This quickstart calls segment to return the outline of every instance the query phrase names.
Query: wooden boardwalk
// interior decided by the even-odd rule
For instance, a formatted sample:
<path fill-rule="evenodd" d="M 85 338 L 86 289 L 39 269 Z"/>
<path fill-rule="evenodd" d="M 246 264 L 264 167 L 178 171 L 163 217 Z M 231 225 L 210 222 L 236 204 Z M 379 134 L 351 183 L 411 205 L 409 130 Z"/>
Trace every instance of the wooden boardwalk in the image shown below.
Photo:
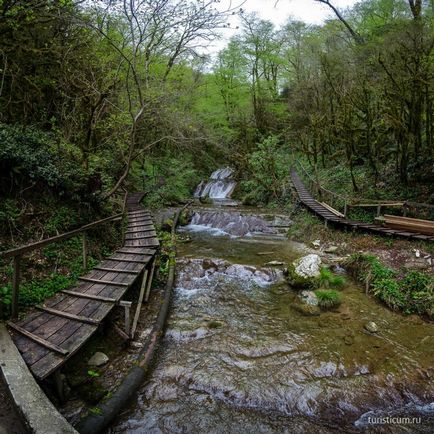
<path fill-rule="evenodd" d="M 155 257 L 159 244 L 150 214 L 139 205 L 144 194 L 137 193 L 127 196 L 127 209 L 128 223 L 123 246 L 87 274 L 79 279 L 79 283 L 73 288 L 61 291 L 49 299 L 35 311 L 19 321 L 8 324 L 13 340 L 30 370 L 37 379 L 42 380 L 55 371 L 80 349 L 96 330 L 103 320 L 120 301 L 126 292 L 140 276 L 147 276 Z M 151 274 L 147 285 L 149 290 L 152 278 Z"/>
<path fill-rule="evenodd" d="M 301 202 L 309 209 L 317 215 L 324 219 L 326 222 L 330 222 L 339 226 L 362 231 L 374 233 L 380 235 L 394 236 L 434 242 L 434 236 L 427 235 L 419 233 L 387 228 L 376 224 L 371 224 L 349 220 L 343 217 L 338 216 L 312 197 L 310 193 L 299 177 L 295 169 L 291 169 L 291 180 Z"/>

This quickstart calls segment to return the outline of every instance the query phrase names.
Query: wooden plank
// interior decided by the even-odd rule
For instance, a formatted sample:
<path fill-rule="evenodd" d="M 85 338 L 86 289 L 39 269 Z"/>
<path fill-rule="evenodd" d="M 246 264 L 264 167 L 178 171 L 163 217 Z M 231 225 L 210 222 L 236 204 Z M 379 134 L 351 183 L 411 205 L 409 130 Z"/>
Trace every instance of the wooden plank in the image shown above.
<path fill-rule="evenodd" d="M 125 241 L 137 240 L 140 240 L 152 238 L 156 238 L 156 235 L 155 231 L 149 231 L 153 233 L 149 235 L 145 235 L 133 237 L 127 237 L 126 236 Z"/>
<path fill-rule="evenodd" d="M 384 220 L 390 220 L 407 222 L 411 223 L 422 224 L 434 227 L 434 221 L 421 219 L 412 218 L 400 216 L 388 215 L 387 214 L 383 216 Z"/>
<path fill-rule="evenodd" d="M 76 323 L 80 326 L 76 332 L 62 343 L 63 347 L 69 350 L 69 354 L 65 358 L 60 358 L 57 354 L 50 352 L 39 360 L 30 366 L 33 373 L 38 379 L 42 380 L 44 379 L 76 353 L 82 346 L 92 335 L 97 330 L 97 326 L 93 325 Z"/>
<path fill-rule="evenodd" d="M 345 217 L 344 214 L 341 213 L 337 210 L 333 208 L 329 205 L 323 202 L 321 202 L 322 205 L 332 213 L 337 216 L 343 218 Z"/>
<path fill-rule="evenodd" d="M 9 321 L 7 325 L 19 333 L 25 336 L 40 345 L 48 349 L 56 352 L 63 355 L 67 355 L 68 351 L 42 338 L 28 331 L 14 323 Z"/>
<path fill-rule="evenodd" d="M 155 249 L 148 249 L 141 246 L 129 246 L 128 248 L 133 250 L 120 249 L 115 252 L 116 253 L 130 254 L 139 255 L 144 255 L 151 256 L 155 255 L 156 251 Z M 134 249 L 138 249 L 139 247 L 141 250 L 140 252 Z"/>
<path fill-rule="evenodd" d="M 98 266 L 93 268 L 94 270 L 105 271 L 105 272 L 130 274 L 134 275 L 140 273 L 140 271 L 129 270 L 112 268 L 100 267 Z"/>
<path fill-rule="evenodd" d="M 148 275 L 148 271 L 146 268 L 144 271 L 144 275 L 143 275 L 141 287 L 138 300 L 131 330 L 131 338 L 134 339 L 134 335 L 136 330 L 142 306 L 147 284 Z"/>
<path fill-rule="evenodd" d="M 94 319 L 82 316 L 59 310 L 44 306 L 38 306 L 37 308 L 45 312 L 61 317 L 77 321 L 84 323 L 97 325 L 100 322 Z"/>
<path fill-rule="evenodd" d="M 146 264 L 149 262 L 150 258 L 147 260 L 137 260 L 133 259 L 117 258 L 112 258 L 109 260 L 123 262 L 127 263 L 131 263 Z"/>
<path fill-rule="evenodd" d="M 401 221 L 395 220 L 397 221 L 386 221 L 386 225 L 394 229 L 402 230 L 406 230 L 412 232 L 418 232 L 422 234 L 430 235 L 434 235 L 434 227 L 426 226 L 422 224 L 413 223 L 409 222 Z"/>
<path fill-rule="evenodd" d="M 117 300 L 113 298 L 105 297 L 97 295 L 89 294 L 76 291 L 68 290 L 62 290 L 61 292 L 65 294 L 80 298 L 84 298 L 92 300 L 98 300 L 96 301 L 115 303 L 117 302 Z"/>
<path fill-rule="evenodd" d="M 153 224 L 149 224 L 149 225 L 138 226 L 134 229 L 136 230 L 129 230 L 124 233 L 126 234 L 132 234 L 140 232 L 143 232 L 147 230 L 154 230 L 154 226 Z M 141 229 L 138 229 L 139 228 Z"/>
<path fill-rule="evenodd" d="M 79 277 L 78 280 L 81 281 L 98 284 L 105 285 L 119 286 L 123 286 L 127 287 L 131 285 L 128 283 L 120 282 L 105 280 L 96 279 L 84 277 Z"/>

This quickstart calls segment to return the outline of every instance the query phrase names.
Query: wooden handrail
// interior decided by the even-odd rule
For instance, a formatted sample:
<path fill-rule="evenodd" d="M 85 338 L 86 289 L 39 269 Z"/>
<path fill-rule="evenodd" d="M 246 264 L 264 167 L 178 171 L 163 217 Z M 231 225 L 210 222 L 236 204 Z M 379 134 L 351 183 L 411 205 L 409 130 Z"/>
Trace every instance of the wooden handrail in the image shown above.
<path fill-rule="evenodd" d="M 33 250 L 39 249 L 47 245 L 70 238 L 84 232 L 89 229 L 96 227 L 104 223 L 111 221 L 120 220 L 123 216 L 123 212 L 115 215 L 93 222 L 79 228 L 66 233 L 45 239 L 39 241 L 2 252 L 0 252 L 0 258 L 6 258 L 11 257 L 20 256 Z"/>
<path fill-rule="evenodd" d="M 86 231 L 90 229 L 111 221 L 122 220 L 124 213 L 120 213 L 115 215 L 93 222 L 72 231 L 36 242 L 5 251 L 0 253 L 0 258 L 8 258 L 13 257 L 13 271 L 12 290 L 11 313 L 12 318 L 15 319 L 18 317 L 19 293 L 20 281 L 20 267 L 21 259 L 24 254 L 34 250 L 39 249 L 47 245 L 73 237 L 82 234 L 83 254 L 83 267 L 87 269 L 87 257 L 88 253 Z"/>

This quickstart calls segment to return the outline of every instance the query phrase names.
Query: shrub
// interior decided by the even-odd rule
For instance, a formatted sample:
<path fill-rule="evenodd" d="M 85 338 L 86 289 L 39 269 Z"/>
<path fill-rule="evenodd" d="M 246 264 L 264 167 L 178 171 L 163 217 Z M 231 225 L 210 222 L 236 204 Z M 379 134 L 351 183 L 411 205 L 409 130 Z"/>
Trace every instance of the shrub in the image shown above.
<path fill-rule="evenodd" d="M 257 149 L 248 156 L 248 167 L 251 174 L 251 178 L 240 183 L 241 195 L 245 204 L 253 205 L 266 204 L 272 201 L 276 202 L 281 201 L 286 191 L 288 179 L 288 169 L 290 166 L 290 153 L 279 142 L 279 138 L 275 136 L 269 136 L 257 145 Z"/>
<path fill-rule="evenodd" d="M 318 301 L 318 305 L 323 309 L 330 309 L 338 307 L 341 303 L 341 295 L 338 291 L 334 290 L 319 289 L 315 291 Z"/>
<path fill-rule="evenodd" d="M 336 275 L 331 272 L 331 270 L 325 267 L 322 267 L 320 271 L 319 282 L 319 286 L 323 288 L 327 288 L 331 287 L 336 288 L 342 288 L 345 284 L 346 282 L 344 277 L 342 276 Z"/>
<path fill-rule="evenodd" d="M 346 266 L 358 280 L 366 285 L 367 289 L 371 292 L 388 306 L 395 310 L 402 310 L 405 314 L 417 313 L 421 315 L 426 315 L 431 318 L 434 317 L 434 277 L 415 270 L 410 271 L 404 270 L 401 274 L 385 266 L 374 255 L 358 254 L 354 254 L 347 262 Z"/>

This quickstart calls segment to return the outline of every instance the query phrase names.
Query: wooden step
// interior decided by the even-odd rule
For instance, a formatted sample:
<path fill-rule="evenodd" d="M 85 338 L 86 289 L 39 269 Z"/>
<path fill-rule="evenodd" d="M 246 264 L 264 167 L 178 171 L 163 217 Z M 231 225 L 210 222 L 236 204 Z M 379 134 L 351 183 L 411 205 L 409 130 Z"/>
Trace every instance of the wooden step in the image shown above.
<path fill-rule="evenodd" d="M 37 306 L 38 309 L 51 314 L 57 316 L 89 324 L 97 325 L 101 322 L 95 319 L 82 316 L 73 314 L 68 312 L 62 311 L 44 306 Z"/>
<path fill-rule="evenodd" d="M 28 331 L 14 323 L 9 321 L 7 325 L 22 335 L 39 344 L 48 349 L 65 356 L 70 352 L 48 341 L 47 340 Z"/>
<path fill-rule="evenodd" d="M 118 299 L 96 295 L 69 290 L 62 290 L 59 292 L 79 298 L 83 298 L 93 300 L 104 302 L 116 303 Z"/>
<path fill-rule="evenodd" d="M 126 287 L 130 286 L 130 283 L 120 282 L 118 282 L 106 280 L 91 278 L 83 277 L 79 277 L 78 280 L 81 281 L 97 284 L 105 285 L 120 286 Z"/>

